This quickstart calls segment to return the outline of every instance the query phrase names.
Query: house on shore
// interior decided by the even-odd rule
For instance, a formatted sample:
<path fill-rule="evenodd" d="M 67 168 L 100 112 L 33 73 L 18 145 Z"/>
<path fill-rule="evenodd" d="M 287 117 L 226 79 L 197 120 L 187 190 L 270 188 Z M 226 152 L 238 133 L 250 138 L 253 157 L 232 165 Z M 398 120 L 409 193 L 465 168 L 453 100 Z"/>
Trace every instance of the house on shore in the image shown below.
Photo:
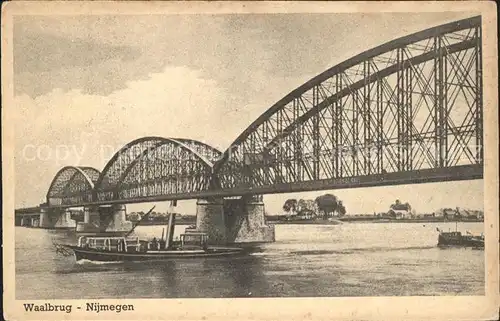
<path fill-rule="evenodd" d="M 411 208 L 411 206 L 407 203 L 403 204 L 399 203 L 400 204 L 393 204 L 387 213 L 387 215 L 396 219 L 408 219 L 412 217 Z"/>

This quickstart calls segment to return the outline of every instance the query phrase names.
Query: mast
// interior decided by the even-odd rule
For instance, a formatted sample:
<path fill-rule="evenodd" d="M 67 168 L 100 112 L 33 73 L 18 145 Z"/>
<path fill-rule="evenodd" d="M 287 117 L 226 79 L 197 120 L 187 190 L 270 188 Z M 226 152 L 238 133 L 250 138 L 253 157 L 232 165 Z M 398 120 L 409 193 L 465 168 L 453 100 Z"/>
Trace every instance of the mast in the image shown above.
<path fill-rule="evenodd" d="M 154 206 L 139 220 L 125 236 L 125 237 L 129 236 L 142 221 L 148 216 L 149 216 L 154 209 L 156 207 Z"/>
<path fill-rule="evenodd" d="M 175 219 L 176 213 L 174 212 L 174 208 L 176 205 L 177 201 L 175 200 L 170 202 L 169 211 L 169 215 L 167 228 L 166 235 L 166 241 L 165 248 L 167 249 L 172 245 L 174 232 L 175 230 Z"/>

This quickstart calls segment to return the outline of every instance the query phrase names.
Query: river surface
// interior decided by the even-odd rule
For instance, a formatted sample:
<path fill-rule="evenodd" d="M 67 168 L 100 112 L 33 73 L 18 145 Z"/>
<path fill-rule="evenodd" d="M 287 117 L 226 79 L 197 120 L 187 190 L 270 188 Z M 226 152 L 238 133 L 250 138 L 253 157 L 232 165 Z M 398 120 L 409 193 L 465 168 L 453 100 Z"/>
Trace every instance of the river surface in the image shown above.
<path fill-rule="evenodd" d="M 65 257 L 54 252 L 52 242 L 76 242 L 76 236 L 72 232 L 16 227 L 16 299 L 152 298 L 285 297 L 340 296 L 395 296 L 418 295 L 484 295 L 485 270 L 483 250 L 456 248 L 440 249 L 436 247 L 438 234 L 436 228 L 455 230 L 455 223 L 346 223 L 342 225 L 276 225 L 276 243 L 263 245 L 258 252 L 239 258 L 217 258 L 145 263 L 107 263 L 75 262 L 74 256 Z M 143 237 L 161 236 L 163 226 L 145 226 L 136 228 L 136 234 Z M 483 233 L 483 223 L 458 223 L 458 230 Z M 178 236 L 185 228 L 179 225 L 175 231 Z"/>

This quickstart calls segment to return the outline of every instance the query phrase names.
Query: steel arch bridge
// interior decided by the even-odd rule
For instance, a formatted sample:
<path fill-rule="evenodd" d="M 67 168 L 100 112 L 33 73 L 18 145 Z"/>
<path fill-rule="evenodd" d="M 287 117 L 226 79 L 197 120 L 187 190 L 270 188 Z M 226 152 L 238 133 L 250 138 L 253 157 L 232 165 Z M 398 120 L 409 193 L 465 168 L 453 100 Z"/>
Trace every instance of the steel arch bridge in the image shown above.
<path fill-rule="evenodd" d="M 353 57 L 331 68 L 294 90 L 266 111 L 241 134 L 224 154 L 223 159 L 215 165 L 216 182 L 223 191 L 239 193 L 270 193 L 436 181 L 482 178 L 483 162 L 481 27 L 481 17 L 475 17 L 435 27 L 391 41 Z"/>
<path fill-rule="evenodd" d="M 92 195 L 95 184 L 99 177 L 100 173 L 97 169 L 90 167 L 65 166 L 55 176 L 46 195 L 47 203 L 53 206 L 62 206 L 76 204 L 88 203 L 93 201 Z"/>
<path fill-rule="evenodd" d="M 223 154 L 216 149 L 198 141 L 179 138 L 145 137 L 132 141 L 115 154 L 101 172 L 89 167 L 65 167 L 58 172 L 47 193 L 47 205 L 62 207 L 119 203 L 127 203 L 273 193 L 470 179 L 483 178 L 483 126 L 481 31 L 481 17 L 474 17 L 439 26 L 391 41 L 353 57 L 329 69 L 291 92 L 266 111 L 245 130 Z"/>
<path fill-rule="evenodd" d="M 164 196 L 174 199 L 199 192 L 207 191 L 210 187 L 213 170 L 213 162 L 223 155 L 220 151 L 204 143 L 188 139 L 179 139 L 156 137 L 143 137 L 129 143 L 119 150 L 109 161 L 102 172 L 90 167 L 65 167 L 57 173 L 49 189 L 47 196 L 47 205 L 57 207 L 80 206 L 86 204 L 100 204 L 133 201 Z"/>
<path fill-rule="evenodd" d="M 128 144 L 115 154 L 104 168 L 96 184 L 94 199 L 98 202 L 160 196 L 165 195 L 174 196 L 178 194 L 186 194 L 209 190 L 213 169 L 213 161 L 222 154 L 217 150 L 205 144 L 192 140 L 155 137 L 143 137 Z"/>

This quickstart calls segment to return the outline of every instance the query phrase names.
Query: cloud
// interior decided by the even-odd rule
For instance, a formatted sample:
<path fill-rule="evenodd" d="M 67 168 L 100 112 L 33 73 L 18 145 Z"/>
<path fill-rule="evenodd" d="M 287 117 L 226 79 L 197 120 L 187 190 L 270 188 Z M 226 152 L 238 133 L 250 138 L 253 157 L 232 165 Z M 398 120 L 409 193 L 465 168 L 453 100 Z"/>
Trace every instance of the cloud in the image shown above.
<path fill-rule="evenodd" d="M 128 61 L 137 59 L 139 54 L 138 50 L 129 46 L 115 46 L 83 40 L 76 40 L 63 37 L 44 33 L 34 34 L 17 32 L 13 35 L 16 40 L 13 47 L 14 53 L 14 73 L 33 72 L 45 72 L 52 71 L 79 66 L 93 66 L 102 61 L 114 59 L 118 61 Z"/>
<path fill-rule="evenodd" d="M 60 88 L 65 91 L 80 89 L 83 93 L 108 95 L 114 91 L 126 88 L 126 81 L 146 79 L 150 73 L 159 73 L 167 66 L 184 66 L 201 72 L 200 77 L 214 80 L 231 92 L 238 92 L 244 102 L 259 93 L 250 76 L 257 70 L 269 77 L 300 77 L 307 74 L 316 74 L 356 54 L 395 38 L 452 20 L 472 15 L 466 13 L 441 12 L 420 14 L 409 13 L 357 14 L 257 14 L 235 15 L 112 15 L 48 17 L 44 16 L 16 16 L 14 42 L 15 60 L 15 94 L 25 93 L 32 97 L 48 93 L 54 88 Z"/>
<path fill-rule="evenodd" d="M 116 90 L 105 96 L 85 93 L 81 90 L 65 90 L 57 88 L 43 95 L 33 98 L 25 94 L 16 96 L 14 105 L 16 117 L 16 200 L 28 205 L 39 202 L 40 195 L 44 195 L 55 173 L 63 166 L 72 165 L 92 166 L 101 170 L 116 151 L 130 141 L 146 136 L 180 137 L 200 140 L 224 151 L 241 132 L 274 103 L 287 93 L 313 76 L 289 77 L 270 77 L 258 70 L 247 76 L 260 94 L 245 103 L 240 92 L 232 92 L 215 80 L 207 79 L 200 71 L 182 67 L 169 66 L 157 73 L 152 73 L 145 79 L 125 82 L 125 89 Z"/>
<path fill-rule="evenodd" d="M 101 170 L 114 152 L 130 141 L 143 136 L 186 137 L 203 140 L 210 144 L 222 145 L 231 138 L 213 136 L 214 129 L 223 129 L 231 126 L 230 117 L 223 117 L 223 110 L 217 108 L 224 97 L 214 81 L 200 78 L 199 72 L 180 67 L 169 67 L 158 73 L 150 75 L 149 79 L 128 82 L 126 88 L 105 96 L 85 94 L 78 90 L 64 91 L 58 88 L 34 99 L 26 95 L 15 97 L 14 109 L 16 113 L 15 139 L 16 199 L 28 203 L 39 202 L 38 198 L 45 193 L 55 173 L 62 167 L 68 165 L 78 165 L 93 166 Z"/>

